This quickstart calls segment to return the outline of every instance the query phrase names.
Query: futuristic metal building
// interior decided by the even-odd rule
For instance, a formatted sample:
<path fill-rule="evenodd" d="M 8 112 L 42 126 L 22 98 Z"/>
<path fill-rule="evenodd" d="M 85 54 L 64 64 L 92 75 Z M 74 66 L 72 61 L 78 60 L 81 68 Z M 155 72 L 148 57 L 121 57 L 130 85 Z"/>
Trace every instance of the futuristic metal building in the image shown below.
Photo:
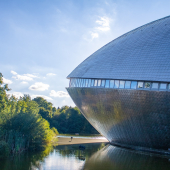
<path fill-rule="evenodd" d="M 87 58 L 66 77 L 70 80 L 69 88 L 66 89 L 75 103 L 89 122 L 104 136 L 113 144 L 118 144 L 122 146 L 133 146 L 144 147 L 167 150 L 170 146 L 170 16 L 168 16 L 145 25 L 131 31 L 119 37 L 107 44 Z"/>

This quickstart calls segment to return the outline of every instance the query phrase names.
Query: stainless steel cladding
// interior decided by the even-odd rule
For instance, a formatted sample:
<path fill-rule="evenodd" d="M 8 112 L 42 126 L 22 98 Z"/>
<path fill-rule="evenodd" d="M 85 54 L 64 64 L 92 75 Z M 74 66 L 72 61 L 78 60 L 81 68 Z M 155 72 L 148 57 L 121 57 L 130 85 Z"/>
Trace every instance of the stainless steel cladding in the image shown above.
<path fill-rule="evenodd" d="M 90 123 L 103 135 L 112 143 L 121 145 L 146 147 L 167 150 L 170 146 L 170 16 L 168 16 L 140 27 L 125 34 L 109 43 L 97 51 L 80 64 L 67 78 L 71 79 L 69 87 L 67 90 L 75 103 Z"/>

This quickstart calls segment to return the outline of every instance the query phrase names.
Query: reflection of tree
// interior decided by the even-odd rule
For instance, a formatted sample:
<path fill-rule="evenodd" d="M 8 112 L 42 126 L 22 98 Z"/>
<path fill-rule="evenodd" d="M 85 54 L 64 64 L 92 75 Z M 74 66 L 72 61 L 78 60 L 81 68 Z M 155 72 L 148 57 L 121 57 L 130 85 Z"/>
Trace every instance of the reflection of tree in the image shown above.
<path fill-rule="evenodd" d="M 57 146 L 56 149 L 63 157 L 66 157 L 73 156 L 73 155 L 78 158 L 82 160 L 82 158 L 85 159 L 83 158 L 87 159 L 95 152 L 99 150 L 105 146 L 105 143 L 98 143 L 96 144 L 85 144 L 83 145 L 87 148 L 83 151 L 79 150 L 79 144 L 73 145 L 61 146 Z"/>
<path fill-rule="evenodd" d="M 24 153 L 20 155 L 16 155 L 15 157 L 3 160 L 4 161 L 0 161 L 0 169 L 3 170 L 27 170 L 42 169 L 42 162 L 44 162 L 44 159 L 51 153 L 55 151 L 56 153 L 60 153 L 60 156 L 63 157 L 71 157 L 73 156 L 81 160 L 86 160 L 97 151 L 104 147 L 106 145 L 103 143 L 100 143 L 96 144 L 85 144 L 83 145 L 87 148 L 85 150 L 80 152 L 79 147 L 79 145 L 58 146 L 55 147 L 55 149 L 52 147 L 47 147 L 44 151 L 40 152 L 30 152 Z M 51 158 L 46 158 L 49 159 Z"/>
<path fill-rule="evenodd" d="M 15 155 L 14 157 L 6 159 L 2 161 L 0 161 L 0 164 L 1 170 L 30 170 L 39 168 L 41 166 L 40 162 L 44 161 L 44 158 L 49 155 L 49 153 L 53 151 L 53 147 L 47 147 L 44 151 L 38 152 L 29 152 L 18 155 Z"/>
<path fill-rule="evenodd" d="M 145 88 L 150 88 L 151 83 L 147 82 L 145 82 Z"/>

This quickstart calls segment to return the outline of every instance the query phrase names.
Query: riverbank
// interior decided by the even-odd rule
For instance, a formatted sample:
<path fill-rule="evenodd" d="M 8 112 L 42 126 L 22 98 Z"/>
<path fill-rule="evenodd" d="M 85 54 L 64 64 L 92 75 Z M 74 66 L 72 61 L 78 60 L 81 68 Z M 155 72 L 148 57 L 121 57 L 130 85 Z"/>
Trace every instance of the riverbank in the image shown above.
<path fill-rule="evenodd" d="M 65 136 L 60 136 L 56 138 L 58 138 L 58 145 L 67 145 L 78 144 L 93 143 L 98 143 L 107 142 L 105 143 L 109 142 L 106 138 L 102 137 L 91 138 L 89 137 L 80 137 L 82 136 L 78 137 L 73 137 L 71 141 L 71 137 L 67 136 L 69 137 Z"/>

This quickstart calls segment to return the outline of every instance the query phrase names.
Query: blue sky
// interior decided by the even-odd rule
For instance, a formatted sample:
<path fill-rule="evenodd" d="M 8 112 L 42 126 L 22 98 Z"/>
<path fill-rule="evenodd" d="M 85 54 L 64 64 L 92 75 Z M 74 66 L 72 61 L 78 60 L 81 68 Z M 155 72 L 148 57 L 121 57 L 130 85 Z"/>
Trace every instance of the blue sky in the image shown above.
<path fill-rule="evenodd" d="M 157 19 L 170 15 L 170 1 L 166 0 L 144 0 L 140 1 L 132 0 L 52 0 L 0 0 L 0 71 L 4 76 L 4 82 L 8 83 L 11 89 L 10 94 L 14 94 L 17 97 L 24 94 L 29 94 L 33 98 L 37 96 L 42 96 L 54 104 L 57 108 L 64 105 L 75 106 L 65 89 L 68 85 L 67 75 L 80 63 L 91 54 L 107 43 L 119 36 L 135 28 Z"/>

